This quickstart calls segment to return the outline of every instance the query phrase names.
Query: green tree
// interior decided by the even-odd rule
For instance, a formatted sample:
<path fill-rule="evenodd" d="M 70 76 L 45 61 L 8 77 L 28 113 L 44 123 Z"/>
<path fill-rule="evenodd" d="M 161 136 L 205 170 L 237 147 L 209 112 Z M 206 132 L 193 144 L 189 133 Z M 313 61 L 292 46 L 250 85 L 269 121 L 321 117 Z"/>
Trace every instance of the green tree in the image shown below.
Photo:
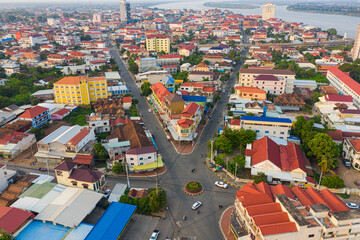
<path fill-rule="evenodd" d="M 164 190 L 160 189 L 158 191 L 154 190 L 149 194 L 149 207 L 151 212 L 155 212 L 164 207 L 166 203 L 166 194 Z"/>
<path fill-rule="evenodd" d="M 141 95 L 143 96 L 147 96 L 151 94 L 152 92 L 151 87 L 150 89 L 151 85 L 149 82 L 146 82 L 142 84 L 141 87 Z"/>
<path fill-rule="evenodd" d="M 325 186 L 329 188 L 334 188 L 336 189 L 343 188 L 345 187 L 344 180 L 339 177 L 340 176 L 334 175 L 325 175 L 322 180 L 321 185 Z"/>
<path fill-rule="evenodd" d="M 114 164 L 112 168 L 112 171 L 117 174 L 124 172 L 125 168 L 123 164 L 118 162 L 114 162 Z"/>
<path fill-rule="evenodd" d="M 330 168 L 331 169 L 335 167 L 334 164 L 336 159 L 340 154 L 339 149 L 336 144 L 330 137 L 330 136 L 324 133 L 317 133 L 314 137 L 314 138 L 309 141 L 308 145 L 311 151 L 309 155 L 316 158 L 319 164 L 324 160 L 329 161 L 326 165 L 322 163 L 326 168 Z"/>
<path fill-rule="evenodd" d="M 137 74 L 139 72 L 139 68 L 137 64 L 133 61 L 129 61 L 129 71 L 133 74 Z"/>
<path fill-rule="evenodd" d="M 233 150 L 233 145 L 230 139 L 225 136 L 226 135 L 221 135 L 215 140 L 214 145 L 215 148 L 226 153 L 232 153 L 234 149 Z"/>
<path fill-rule="evenodd" d="M 255 175 L 253 176 L 254 184 L 259 184 L 257 183 L 265 182 L 266 184 L 267 180 L 267 177 L 264 172 L 258 172 L 257 175 Z"/>
<path fill-rule="evenodd" d="M 104 146 L 100 143 L 96 143 L 94 146 L 95 155 L 95 159 L 97 160 L 104 161 L 109 158 L 109 156 Z"/>
<path fill-rule="evenodd" d="M 334 28 L 329 28 L 331 29 L 327 29 L 327 31 L 329 34 L 329 35 L 333 36 L 337 35 L 337 30 Z"/>
<path fill-rule="evenodd" d="M 31 128 L 29 132 L 34 134 L 37 141 L 41 140 L 43 137 L 45 133 L 44 129 L 39 127 L 40 128 Z"/>

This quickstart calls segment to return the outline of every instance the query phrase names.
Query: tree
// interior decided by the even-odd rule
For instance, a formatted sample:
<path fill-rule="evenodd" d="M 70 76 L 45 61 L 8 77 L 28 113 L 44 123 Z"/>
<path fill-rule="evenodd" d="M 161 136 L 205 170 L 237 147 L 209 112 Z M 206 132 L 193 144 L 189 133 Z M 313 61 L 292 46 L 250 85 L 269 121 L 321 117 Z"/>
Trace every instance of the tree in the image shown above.
<path fill-rule="evenodd" d="M 111 69 L 114 73 L 115 72 L 119 71 L 119 67 L 117 65 L 113 65 L 112 67 L 111 65 Z"/>
<path fill-rule="evenodd" d="M 133 74 L 137 74 L 139 70 L 139 68 L 137 64 L 133 61 L 129 61 L 129 71 Z"/>
<path fill-rule="evenodd" d="M 43 128 L 31 128 L 29 132 L 34 134 L 37 141 L 41 140 L 43 137 L 45 133 Z"/>
<path fill-rule="evenodd" d="M 116 64 L 116 61 L 112 58 L 111 57 L 109 61 L 110 63 L 111 64 Z"/>
<path fill-rule="evenodd" d="M 325 186 L 329 188 L 334 188 L 336 189 L 343 188 L 345 187 L 344 180 L 339 177 L 340 176 L 334 175 L 325 175 L 321 183 L 321 185 Z"/>
<path fill-rule="evenodd" d="M 327 29 L 327 31 L 329 34 L 329 35 L 333 36 L 337 35 L 337 30 L 334 28 L 329 28 L 331 29 Z"/>
<path fill-rule="evenodd" d="M 264 172 L 258 172 L 257 175 L 255 175 L 253 176 L 254 184 L 259 184 L 257 183 L 265 182 L 266 184 L 267 180 L 267 177 Z"/>
<path fill-rule="evenodd" d="M 117 174 L 124 172 L 125 168 L 123 164 L 118 162 L 114 162 L 114 164 L 112 168 L 112 171 Z"/>
<path fill-rule="evenodd" d="M 109 156 L 104 146 L 100 143 L 96 143 L 94 146 L 95 155 L 95 159 L 97 160 L 104 161 L 109 158 Z"/>
<path fill-rule="evenodd" d="M 149 82 L 146 82 L 142 84 L 141 87 L 141 95 L 143 96 L 147 96 L 151 94 L 152 92 L 151 87 L 150 89 L 151 85 Z"/>
<path fill-rule="evenodd" d="M 13 236 L 9 235 L 2 235 L 1 237 L 0 235 L 0 240 L 12 240 L 15 238 Z"/>
<path fill-rule="evenodd" d="M 321 162 L 323 166 L 327 166 L 325 167 L 331 169 L 335 167 L 334 162 L 336 159 L 340 154 L 339 149 L 336 145 L 336 144 L 330 137 L 330 136 L 324 133 L 317 133 L 314 137 L 314 138 L 309 141 L 308 145 L 310 149 L 311 153 L 308 155 L 315 157 L 320 165 Z M 322 163 L 324 160 L 329 161 L 326 165 Z"/>
<path fill-rule="evenodd" d="M 151 212 L 155 212 L 164 207 L 166 203 L 166 194 L 164 190 L 160 189 L 158 191 L 154 190 L 149 194 L 149 207 Z"/>
<path fill-rule="evenodd" d="M 214 147 L 221 151 L 225 152 L 226 153 L 232 153 L 234 149 L 233 150 L 233 146 L 231 140 L 224 135 L 222 135 L 216 139 L 214 143 Z"/>

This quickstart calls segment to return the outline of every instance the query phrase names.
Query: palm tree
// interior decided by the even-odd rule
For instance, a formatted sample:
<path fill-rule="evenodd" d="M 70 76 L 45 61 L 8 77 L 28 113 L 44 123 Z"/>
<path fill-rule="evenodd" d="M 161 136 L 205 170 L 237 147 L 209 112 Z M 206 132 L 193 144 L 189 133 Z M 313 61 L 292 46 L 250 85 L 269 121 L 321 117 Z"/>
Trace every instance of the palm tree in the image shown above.
<path fill-rule="evenodd" d="M 323 172 L 324 173 L 333 168 L 334 166 L 334 161 L 331 159 L 325 159 L 325 158 L 321 160 L 318 164 L 321 169 L 321 172 L 319 180 L 318 189 L 319 191 L 321 183 L 321 181 L 323 176 Z"/>

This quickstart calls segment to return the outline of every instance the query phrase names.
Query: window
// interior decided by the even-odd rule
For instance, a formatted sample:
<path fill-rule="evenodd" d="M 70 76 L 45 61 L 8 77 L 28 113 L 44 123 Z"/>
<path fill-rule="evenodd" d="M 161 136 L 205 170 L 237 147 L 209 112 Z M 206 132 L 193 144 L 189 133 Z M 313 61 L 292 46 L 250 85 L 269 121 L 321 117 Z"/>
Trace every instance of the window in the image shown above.
<path fill-rule="evenodd" d="M 281 135 L 284 135 L 284 132 L 280 132 Z"/>
<path fill-rule="evenodd" d="M 83 188 L 88 189 L 88 186 L 87 185 L 83 185 Z"/>
<path fill-rule="evenodd" d="M 151 159 L 151 156 L 149 156 L 148 159 Z"/>
<path fill-rule="evenodd" d="M 270 131 L 265 131 L 265 134 L 268 134 L 269 132 Z"/>
<path fill-rule="evenodd" d="M 77 186 L 77 182 L 72 182 L 73 187 L 74 186 Z"/>
<path fill-rule="evenodd" d="M 135 160 L 133 159 L 135 158 L 130 158 L 131 161 Z"/>
<path fill-rule="evenodd" d="M 313 238 L 314 236 L 314 234 L 310 234 L 309 236 L 308 234 L 308 238 Z"/>
<path fill-rule="evenodd" d="M 139 160 L 143 160 L 142 156 L 140 159 L 139 157 Z"/>
<path fill-rule="evenodd" d="M 256 129 L 256 133 L 259 133 L 261 131 L 257 130 Z"/>

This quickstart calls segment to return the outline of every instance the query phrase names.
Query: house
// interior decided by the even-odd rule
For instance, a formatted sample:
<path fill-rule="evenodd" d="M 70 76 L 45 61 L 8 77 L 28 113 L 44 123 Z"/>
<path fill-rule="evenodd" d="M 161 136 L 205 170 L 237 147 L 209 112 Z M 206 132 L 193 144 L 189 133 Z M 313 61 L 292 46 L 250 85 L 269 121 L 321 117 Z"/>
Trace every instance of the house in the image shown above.
<path fill-rule="evenodd" d="M 266 91 L 255 87 L 247 87 L 235 86 L 235 95 L 236 93 L 239 97 L 247 99 L 260 100 L 266 100 Z"/>
<path fill-rule="evenodd" d="M 62 161 L 61 163 L 54 168 L 56 177 L 58 183 L 67 186 L 87 189 L 95 191 L 99 193 L 101 189 L 105 182 L 105 175 L 99 172 L 90 170 L 85 166 L 78 167 L 78 164 L 75 162 Z"/>
<path fill-rule="evenodd" d="M 159 158 L 156 150 L 154 146 L 147 146 L 143 147 L 135 148 L 130 149 L 125 152 L 126 156 L 126 162 L 128 166 L 130 171 L 140 172 L 145 171 L 150 171 L 158 168 L 163 167 L 163 163 L 160 158 Z"/>
<path fill-rule="evenodd" d="M 178 51 L 179 55 L 183 56 L 187 56 L 187 57 L 193 54 L 196 50 L 196 46 L 192 45 L 188 45 L 182 48 Z"/>
<path fill-rule="evenodd" d="M 209 72 L 210 70 L 210 69 L 207 64 L 203 63 L 205 62 L 201 62 L 193 68 L 193 71 Z"/>
<path fill-rule="evenodd" d="M 254 68 L 241 68 L 239 74 L 239 80 L 238 84 L 241 86 L 250 87 L 257 87 L 256 83 L 255 82 L 255 78 L 260 75 L 266 75 L 264 76 L 272 75 L 278 78 L 278 80 L 281 79 L 285 79 L 285 83 L 281 90 L 281 85 L 276 90 L 276 91 L 283 90 L 285 90 L 285 93 L 292 93 L 293 91 L 294 86 L 295 74 L 289 70 L 274 69 Z M 279 80 L 281 81 L 276 81 L 280 84 L 283 80 Z M 258 84 L 262 84 L 262 81 L 261 83 L 260 79 Z M 275 85 L 275 79 L 274 81 L 274 85 Z"/>
<path fill-rule="evenodd" d="M 170 74 L 177 74 L 178 66 L 176 65 L 167 65 L 163 66 L 164 71 L 165 70 Z"/>
<path fill-rule="evenodd" d="M 194 129 L 197 129 L 197 127 L 200 122 L 202 115 L 202 107 L 199 105 L 193 102 L 189 103 L 191 104 L 188 104 L 181 114 L 181 119 L 189 119 L 194 121 Z"/>
<path fill-rule="evenodd" d="M 285 146 L 276 143 L 268 137 L 263 137 L 246 146 L 245 157 L 246 162 L 245 167 L 251 169 L 251 175 L 257 175 L 258 172 L 264 172 L 270 181 L 283 181 L 293 183 L 303 183 L 307 182 L 306 178 L 307 174 L 305 163 L 300 147 L 294 143 L 289 143 Z"/>
<path fill-rule="evenodd" d="M 261 138 L 265 136 L 278 138 L 287 140 L 286 139 L 291 136 L 290 135 L 290 131 L 292 126 L 292 122 L 290 119 L 286 118 L 261 117 L 256 116 L 242 116 L 240 126 L 245 129 L 248 130 L 248 129 L 252 130 L 256 132 L 257 138 Z"/>
<path fill-rule="evenodd" d="M 32 127 L 36 128 L 41 126 L 46 123 L 51 121 L 51 118 L 49 113 L 49 109 L 44 107 L 38 106 L 36 106 L 29 109 L 26 109 L 24 113 L 19 116 L 18 119 L 21 120 L 31 121 L 32 125 Z"/>
<path fill-rule="evenodd" d="M 351 164 L 355 169 L 360 170 L 360 139 L 345 138 L 344 141 L 343 145 L 343 149 L 342 156 L 345 158 L 343 159 L 349 160 Z"/>
<path fill-rule="evenodd" d="M 162 106 L 163 102 L 165 97 L 171 94 L 169 90 L 161 83 L 160 82 L 151 86 L 152 94 L 152 95 L 154 99 L 159 105 L 160 106 Z"/>
<path fill-rule="evenodd" d="M 6 75 L 9 76 L 12 74 L 16 73 L 20 71 L 20 66 L 17 64 L 4 64 L 3 66 L 2 64 L 2 68 L 4 69 Z"/>
<path fill-rule="evenodd" d="M 166 88 L 171 92 L 173 92 L 174 88 L 175 81 L 173 77 L 169 76 L 165 76 L 163 80 L 161 81 Z"/>
<path fill-rule="evenodd" d="M 212 81 L 214 78 L 214 73 L 209 71 L 193 71 L 189 73 L 188 78 L 189 81 L 193 81 L 196 82 L 208 80 L 208 81 Z"/>
<path fill-rule="evenodd" d="M 184 106 L 185 102 L 181 96 L 173 93 L 172 94 L 165 96 L 162 106 L 164 110 L 167 114 L 169 116 L 180 114 L 181 114 L 184 109 Z"/>
<path fill-rule="evenodd" d="M 130 105 L 129 101 L 131 98 L 125 97 L 123 98 L 113 98 L 99 99 L 95 102 L 93 104 L 95 111 L 98 114 L 106 115 L 106 114 L 110 115 L 111 118 L 125 118 L 125 114 L 124 107 L 130 107 L 131 103 Z M 124 100 L 125 98 L 125 102 L 124 104 Z"/>
<path fill-rule="evenodd" d="M 62 126 L 41 140 L 37 142 L 38 151 L 35 156 L 39 162 L 51 162 L 58 163 L 65 159 L 66 160 L 73 160 L 77 153 L 89 144 L 92 146 L 95 139 L 94 129 L 89 129 L 89 130 L 84 127 L 77 125 L 72 126 Z M 91 151 L 92 147 L 88 150 Z"/>
<path fill-rule="evenodd" d="M 2 236 L 7 235 L 12 235 L 19 231 L 22 227 L 26 226 L 35 216 L 33 213 L 29 212 L 19 209 L 11 207 L 0 207 L 0 233 Z"/>
<path fill-rule="evenodd" d="M 13 159 L 25 150 L 32 146 L 32 145 L 36 143 L 36 139 L 34 134 L 28 133 L 16 132 L 14 131 L 11 135 L 5 134 L 0 133 L 0 156 L 3 156 L 4 158 Z"/>
<path fill-rule="evenodd" d="M 285 78 L 272 75 L 262 75 L 262 74 L 254 77 L 253 84 L 253 86 L 266 91 L 267 93 L 276 95 L 280 95 L 284 93 L 285 92 L 285 88 L 286 82 Z"/>
<path fill-rule="evenodd" d="M 93 113 L 86 117 L 86 120 L 90 128 L 94 128 L 94 130 L 96 134 L 101 133 L 110 132 L 110 115 L 106 114 L 96 113 L 97 114 Z"/>
<path fill-rule="evenodd" d="M 51 115 L 51 119 L 54 120 L 61 120 L 65 117 L 70 114 L 70 110 L 63 108 L 61 109 L 60 109 Z"/>
<path fill-rule="evenodd" d="M 122 98 L 123 108 L 125 110 L 129 110 L 132 104 L 132 101 L 131 96 L 126 96 L 128 97 L 124 97 Z"/>
<path fill-rule="evenodd" d="M 297 111 L 305 107 L 306 103 L 304 98 L 298 94 L 297 93 L 289 94 L 284 93 L 276 97 L 275 97 L 273 101 L 275 105 L 280 106 L 282 110 L 293 110 Z"/>

